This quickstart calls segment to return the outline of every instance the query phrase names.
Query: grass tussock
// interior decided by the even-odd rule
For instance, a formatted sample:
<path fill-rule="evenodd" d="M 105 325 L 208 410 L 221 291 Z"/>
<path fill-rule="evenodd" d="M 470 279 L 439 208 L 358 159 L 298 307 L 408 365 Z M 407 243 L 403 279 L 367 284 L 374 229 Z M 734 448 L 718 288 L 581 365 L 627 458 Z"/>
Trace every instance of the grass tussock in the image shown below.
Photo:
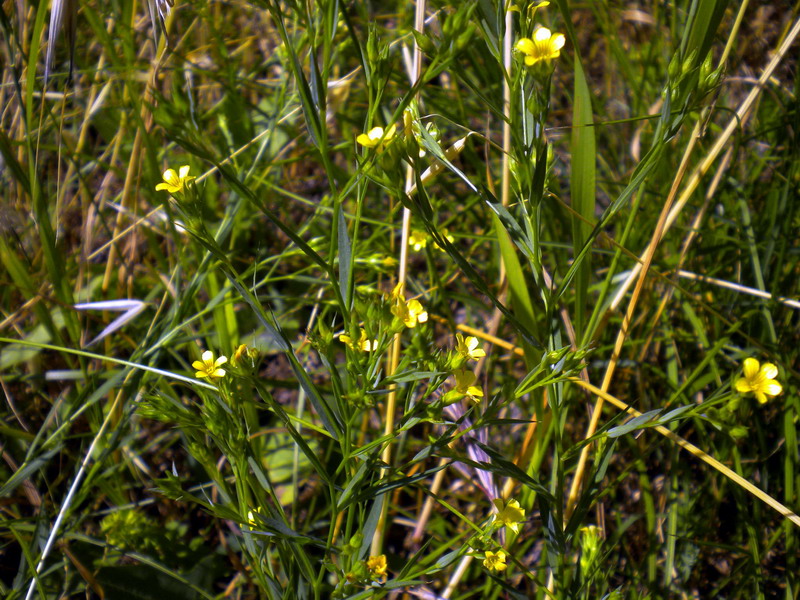
<path fill-rule="evenodd" d="M 293 2 L 52 2 L 4 2 L 0 11 L 0 388 L 0 589 L 4 598 L 512 599 L 798 598 L 798 496 L 799 166 L 796 41 L 800 28 L 797 11 L 780 3 L 677 0 L 670 2 Z"/>

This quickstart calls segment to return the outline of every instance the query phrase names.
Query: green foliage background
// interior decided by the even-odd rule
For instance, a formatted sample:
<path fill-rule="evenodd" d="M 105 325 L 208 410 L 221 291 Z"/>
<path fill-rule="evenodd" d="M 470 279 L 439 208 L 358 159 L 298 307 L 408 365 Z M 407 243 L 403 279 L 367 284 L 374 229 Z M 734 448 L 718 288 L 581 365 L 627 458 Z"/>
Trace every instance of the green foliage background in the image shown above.
<path fill-rule="evenodd" d="M 197 2 L 55 0 L 0 4 L 2 83 L 0 87 L 0 449 L 0 589 L 6 598 L 798 598 L 798 394 L 798 122 L 796 45 L 797 5 L 706 0 L 500 3 L 492 0 L 424 4 L 425 27 L 414 31 L 416 5 L 409 2 Z M 783 393 L 763 404 L 734 390 L 745 357 L 777 365 Z M 559 58 L 528 68 L 510 46 L 544 26 L 567 37 Z M 404 268 L 404 299 L 418 298 L 428 321 L 406 328 L 391 292 Z M 518 534 L 492 520 L 494 498 L 517 499 L 526 513 Z M 199 381 L 191 364 L 207 349 L 229 358 L 224 379 Z M 164 171 L 186 164 L 195 178 L 178 194 L 155 191 Z M 476 374 L 479 402 L 463 398 L 451 375 L 460 366 Z M 486 357 L 468 361 L 454 349 L 456 333 L 480 338 Z M 398 132 L 376 149 L 357 144 L 356 136 L 395 123 Z M 594 384 L 646 416 L 633 420 L 610 401 L 603 403 L 580 382 Z M 765 493 L 773 507 L 711 465 L 715 459 Z M 486 568 L 484 557 L 501 549 L 509 555 L 503 572 Z M 384 554 L 387 576 L 373 577 L 366 560 Z M 703 462 L 676 443 L 676 434 L 714 459 Z M 358 341 L 363 327 L 371 351 L 341 343 L 340 334 Z M 121 308 L 135 310 L 108 333 Z M 414 77 L 414 52 L 421 52 L 420 77 Z M 426 245 L 408 245 L 410 231 Z"/>

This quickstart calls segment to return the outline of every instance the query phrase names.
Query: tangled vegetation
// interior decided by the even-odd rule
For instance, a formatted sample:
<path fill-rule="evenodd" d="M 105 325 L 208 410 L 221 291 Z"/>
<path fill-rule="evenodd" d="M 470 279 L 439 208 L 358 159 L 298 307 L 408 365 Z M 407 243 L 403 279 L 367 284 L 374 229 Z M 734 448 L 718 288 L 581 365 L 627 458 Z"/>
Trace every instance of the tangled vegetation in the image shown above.
<path fill-rule="evenodd" d="M 729 0 L 376 2 L 55 0 L 36 3 L 3 2 L 0 47 L 0 388 L 0 590 L 5 598 L 521 599 L 800 598 L 800 454 L 797 441 L 800 334 L 800 153 L 795 44 L 800 28 L 797 7 Z"/>

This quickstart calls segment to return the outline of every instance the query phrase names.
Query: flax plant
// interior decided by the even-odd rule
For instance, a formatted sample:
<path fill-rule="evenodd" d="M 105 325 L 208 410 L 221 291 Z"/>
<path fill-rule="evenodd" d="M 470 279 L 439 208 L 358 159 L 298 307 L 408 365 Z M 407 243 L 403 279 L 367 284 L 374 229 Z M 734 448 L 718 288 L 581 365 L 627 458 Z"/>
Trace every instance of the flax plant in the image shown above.
<path fill-rule="evenodd" d="M 799 167 L 793 49 L 800 31 L 797 11 L 777 3 L 681 0 L 632 4 L 535 0 L 373 3 L 248 1 L 232 4 L 154 0 L 105 4 L 56 0 L 51 4 L 6 3 L 0 14 L 0 308 L 0 448 L 0 596 L 11 599 L 82 597 L 328 599 L 407 598 L 796 598 L 800 589 L 797 360 Z"/>

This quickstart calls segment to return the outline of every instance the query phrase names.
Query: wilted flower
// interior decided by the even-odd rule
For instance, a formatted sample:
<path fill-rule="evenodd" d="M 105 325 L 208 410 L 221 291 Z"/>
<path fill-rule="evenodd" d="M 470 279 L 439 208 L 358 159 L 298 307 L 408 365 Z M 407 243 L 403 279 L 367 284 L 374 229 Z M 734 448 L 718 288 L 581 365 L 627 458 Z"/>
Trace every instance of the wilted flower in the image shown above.
<path fill-rule="evenodd" d="M 565 45 L 565 35 L 558 33 L 553 35 L 550 30 L 544 27 L 541 27 L 534 32 L 533 39 L 527 38 L 521 38 L 516 45 L 516 49 L 524 55 L 524 61 L 526 66 L 533 66 L 542 61 L 547 62 L 559 57 L 561 48 Z"/>
<path fill-rule="evenodd" d="M 456 340 L 455 351 L 465 360 L 471 359 L 476 360 L 485 356 L 485 350 L 478 348 L 479 342 L 477 338 L 473 336 L 469 336 L 465 338 L 460 333 L 456 333 Z"/>
<path fill-rule="evenodd" d="M 241 361 L 246 358 L 249 359 L 251 366 L 258 357 L 259 353 L 257 349 L 249 347 L 245 344 L 240 344 L 235 350 L 230 362 L 235 367 L 239 366 Z"/>
<path fill-rule="evenodd" d="M 357 143 L 368 148 L 373 148 L 377 147 L 381 151 L 393 138 L 396 131 L 396 127 L 394 124 L 385 129 L 379 126 L 372 128 L 369 132 L 360 134 L 356 139 Z"/>
<path fill-rule="evenodd" d="M 196 377 L 200 379 L 204 378 L 208 378 L 212 380 L 219 379 L 226 375 L 226 371 L 220 367 L 228 361 L 227 357 L 221 356 L 215 360 L 212 351 L 208 350 L 202 353 L 202 361 L 193 361 L 192 367 L 196 369 Z"/>
<path fill-rule="evenodd" d="M 375 581 L 383 581 L 387 575 L 387 563 L 385 554 L 382 554 L 377 556 L 370 556 L 366 563 L 371 578 Z"/>
<path fill-rule="evenodd" d="M 761 367 L 759 361 L 753 358 L 748 358 L 744 360 L 743 371 L 744 377 L 737 379 L 735 383 L 736 390 L 743 394 L 753 392 L 759 403 L 765 403 L 767 400 L 767 395 L 771 397 L 776 396 L 782 392 L 782 387 L 780 383 L 774 380 L 778 373 L 777 367 L 771 363 L 766 363 Z"/>
<path fill-rule="evenodd" d="M 236 349 L 231 360 L 232 364 L 236 365 L 246 353 L 248 348 L 246 344 L 240 344 Z"/>
<path fill-rule="evenodd" d="M 488 550 L 485 553 L 483 564 L 487 569 L 497 571 L 502 571 L 507 568 L 506 559 L 506 554 L 502 549 L 495 552 Z"/>
<path fill-rule="evenodd" d="M 163 182 L 159 184 L 155 187 L 156 191 L 165 190 L 172 194 L 182 192 L 188 182 L 195 179 L 195 177 L 189 175 L 190 165 L 184 165 L 179 168 L 179 172 L 177 173 L 172 169 L 167 169 L 163 174 Z"/>
<path fill-rule="evenodd" d="M 458 393 L 465 395 L 472 401 L 477 403 L 484 395 L 482 389 L 472 384 L 474 384 L 478 377 L 472 371 L 461 368 L 453 371 L 453 374 L 456 380 L 455 389 Z"/>
<path fill-rule="evenodd" d="M 514 499 L 509 500 L 505 505 L 501 498 L 495 498 L 493 502 L 498 511 L 494 518 L 494 522 L 500 526 L 506 526 L 517 535 L 519 533 L 520 525 L 524 520 L 525 516 L 525 510 L 521 508 L 519 502 Z"/>
<path fill-rule="evenodd" d="M 355 342 L 349 335 L 343 334 L 339 335 L 338 339 L 352 349 L 358 351 L 370 352 L 376 350 L 378 346 L 378 339 L 369 340 L 366 332 L 362 327 L 360 330 L 360 338 Z"/>

